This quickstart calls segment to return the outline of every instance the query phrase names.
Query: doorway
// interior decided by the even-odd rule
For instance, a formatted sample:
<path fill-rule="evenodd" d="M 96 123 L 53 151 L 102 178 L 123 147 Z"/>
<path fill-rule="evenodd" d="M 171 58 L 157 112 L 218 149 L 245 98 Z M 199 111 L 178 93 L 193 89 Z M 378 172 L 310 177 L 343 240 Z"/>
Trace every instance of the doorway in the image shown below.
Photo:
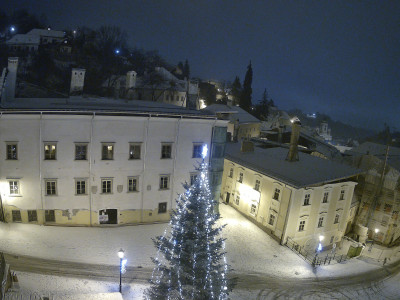
<path fill-rule="evenodd" d="M 116 209 L 106 209 L 104 210 L 100 210 L 99 213 L 99 223 L 102 224 L 118 224 L 118 210 Z"/>
<path fill-rule="evenodd" d="M 228 191 L 226 195 L 226 200 L 225 200 L 227 204 L 229 203 L 230 195 L 230 194 Z"/>

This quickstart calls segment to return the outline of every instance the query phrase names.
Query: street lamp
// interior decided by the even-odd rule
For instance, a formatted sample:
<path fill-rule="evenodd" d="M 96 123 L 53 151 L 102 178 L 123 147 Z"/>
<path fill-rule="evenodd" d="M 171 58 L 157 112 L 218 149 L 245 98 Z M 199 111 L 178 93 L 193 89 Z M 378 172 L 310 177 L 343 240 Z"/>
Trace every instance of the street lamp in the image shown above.
<path fill-rule="evenodd" d="M 10 29 L 10 30 L 13 34 L 16 30 L 15 26 L 11 26 Z"/>
<path fill-rule="evenodd" d="M 119 287 L 119 291 L 121 294 L 122 284 L 122 268 L 124 256 L 124 250 L 121 248 L 118 252 L 118 256 L 120 259 L 120 266 L 119 270 L 120 276 Z"/>
<path fill-rule="evenodd" d="M 321 234 L 319 237 L 319 243 L 317 247 L 315 252 L 315 256 L 313 261 L 312 263 L 313 267 L 315 267 L 318 255 L 319 252 L 322 251 L 322 242 L 324 238 L 323 234 L 322 236 Z"/>

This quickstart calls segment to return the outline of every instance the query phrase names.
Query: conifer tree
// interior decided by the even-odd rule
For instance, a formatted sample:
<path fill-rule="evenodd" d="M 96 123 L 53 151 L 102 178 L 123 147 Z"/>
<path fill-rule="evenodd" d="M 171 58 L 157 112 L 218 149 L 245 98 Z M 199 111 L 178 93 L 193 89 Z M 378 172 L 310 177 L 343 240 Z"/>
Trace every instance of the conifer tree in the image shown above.
<path fill-rule="evenodd" d="M 189 79 L 190 75 L 190 67 L 187 59 L 186 58 L 185 63 L 183 67 L 183 76 L 187 78 L 185 79 Z"/>
<path fill-rule="evenodd" d="M 252 69 L 251 60 L 248 66 L 243 84 L 243 88 L 240 101 L 240 107 L 247 111 L 250 111 L 252 104 L 252 86 L 251 88 L 252 82 L 253 73 Z"/>
<path fill-rule="evenodd" d="M 217 225 L 220 215 L 216 213 L 214 209 L 216 202 L 212 197 L 209 186 L 208 167 L 203 154 L 203 161 L 198 169 L 200 173 L 192 186 L 184 185 L 186 190 L 184 194 L 180 195 L 177 200 L 177 208 L 171 212 L 170 228 L 166 230 L 163 236 L 158 236 L 153 240 L 158 251 L 157 257 L 152 259 L 156 266 L 150 281 L 151 285 L 145 293 L 146 299 L 155 299 L 159 300 L 172 299 L 228 299 L 228 293 L 233 289 L 233 282 L 227 279 L 228 266 L 226 262 L 224 248 L 224 240 L 220 234 L 224 226 Z"/>
<path fill-rule="evenodd" d="M 237 76 L 236 75 L 234 82 L 232 83 L 231 94 L 232 92 L 233 101 L 233 105 L 236 105 L 240 103 L 240 99 L 242 90 L 242 88 L 239 77 Z"/>

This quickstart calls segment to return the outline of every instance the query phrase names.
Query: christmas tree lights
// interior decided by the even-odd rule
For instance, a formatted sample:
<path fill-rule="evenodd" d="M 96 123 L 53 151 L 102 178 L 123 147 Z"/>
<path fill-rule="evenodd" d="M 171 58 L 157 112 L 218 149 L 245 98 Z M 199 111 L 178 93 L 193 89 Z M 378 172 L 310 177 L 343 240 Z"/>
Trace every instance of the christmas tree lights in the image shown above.
<path fill-rule="evenodd" d="M 218 226 L 217 222 L 221 217 L 215 210 L 217 203 L 212 197 L 209 185 L 208 166 L 205 160 L 207 149 L 205 145 L 202 152 L 203 160 L 198 169 L 200 173 L 192 186 L 185 185 L 185 192 L 178 197 L 176 209 L 172 211 L 169 226 L 162 236 L 157 237 L 153 240 L 158 251 L 156 258 L 152 258 L 155 267 L 150 281 L 151 285 L 145 294 L 146 299 L 216 299 L 221 300 L 228 299 L 228 294 L 232 289 L 234 283 L 228 279 L 227 274 L 229 270 L 225 253 L 225 242 L 221 235 L 222 230 L 224 226 Z"/>

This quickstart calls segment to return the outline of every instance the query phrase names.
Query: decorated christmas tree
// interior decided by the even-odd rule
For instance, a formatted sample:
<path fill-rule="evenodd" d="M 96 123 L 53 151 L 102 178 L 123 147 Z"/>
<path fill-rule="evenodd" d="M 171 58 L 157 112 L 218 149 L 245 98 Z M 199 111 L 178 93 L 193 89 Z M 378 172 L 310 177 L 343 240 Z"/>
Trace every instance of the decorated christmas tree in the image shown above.
<path fill-rule="evenodd" d="M 204 159 L 207 154 L 206 145 L 203 149 L 203 160 L 198 169 L 199 175 L 192 186 L 185 185 L 186 192 L 178 197 L 176 209 L 172 211 L 170 225 L 162 236 L 157 237 L 153 240 L 158 250 L 157 257 L 152 259 L 156 266 L 150 281 L 151 285 L 145 294 L 146 299 L 228 299 L 228 294 L 233 288 L 233 282 L 227 278 L 228 266 L 226 260 L 224 248 L 225 244 L 224 240 L 221 236 L 221 232 L 224 226 L 218 226 L 217 222 L 221 216 L 215 211 L 216 201 L 212 198 L 209 185 L 208 166 Z"/>

